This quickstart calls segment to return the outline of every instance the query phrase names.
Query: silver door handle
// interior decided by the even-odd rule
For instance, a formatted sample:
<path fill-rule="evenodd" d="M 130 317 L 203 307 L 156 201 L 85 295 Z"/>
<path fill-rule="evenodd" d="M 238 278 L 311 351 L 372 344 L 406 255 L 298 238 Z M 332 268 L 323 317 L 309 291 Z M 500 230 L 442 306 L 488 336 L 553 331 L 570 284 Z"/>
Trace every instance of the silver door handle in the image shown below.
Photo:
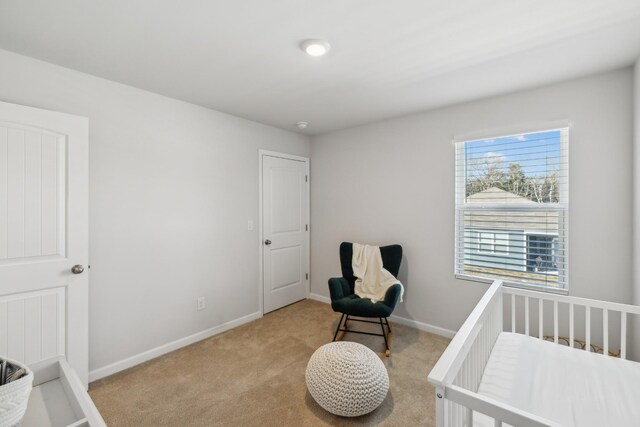
<path fill-rule="evenodd" d="M 74 274 L 80 274 L 84 272 L 84 267 L 81 265 L 75 265 L 71 268 L 71 272 Z"/>
<path fill-rule="evenodd" d="M 264 241 L 264 244 L 267 245 L 271 245 L 272 241 L 271 243 L 271 240 L 268 240 L 268 239 Z"/>

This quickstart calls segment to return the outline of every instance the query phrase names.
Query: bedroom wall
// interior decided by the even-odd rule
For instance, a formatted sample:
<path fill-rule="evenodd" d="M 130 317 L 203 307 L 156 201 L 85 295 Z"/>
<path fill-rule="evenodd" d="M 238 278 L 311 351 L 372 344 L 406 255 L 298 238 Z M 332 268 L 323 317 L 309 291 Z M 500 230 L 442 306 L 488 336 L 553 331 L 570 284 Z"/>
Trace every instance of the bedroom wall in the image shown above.
<path fill-rule="evenodd" d="M 90 367 L 94 379 L 168 349 L 167 344 L 201 332 L 208 332 L 259 316 L 258 297 L 258 231 L 247 231 L 247 220 L 258 221 L 258 148 L 307 156 L 310 151 L 309 138 L 74 71 L 5 51 L 0 51 L 0 100 L 89 117 L 90 133 Z M 207 310 L 196 312 L 196 298 L 206 296 Z M 142 357 L 117 362 L 156 348 Z"/>
<path fill-rule="evenodd" d="M 338 244 L 345 240 L 377 244 L 402 243 L 405 253 L 400 279 L 406 282 L 405 303 L 396 308 L 396 314 L 428 329 L 457 330 L 489 285 L 454 279 L 454 149 L 452 137 L 472 132 L 568 119 L 573 122 L 570 144 L 570 295 L 629 303 L 632 298 L 632 237 L 630 231 L 632 224 L 632 92 L 633 76 L 631 67 L 563 83 L 379 122 L 315 137 L 312 141 L 313 172 L 311 185 L 312 203 L 312 291 L 320 299 L 328 297 L 327 278 L 339 275 Z"/>

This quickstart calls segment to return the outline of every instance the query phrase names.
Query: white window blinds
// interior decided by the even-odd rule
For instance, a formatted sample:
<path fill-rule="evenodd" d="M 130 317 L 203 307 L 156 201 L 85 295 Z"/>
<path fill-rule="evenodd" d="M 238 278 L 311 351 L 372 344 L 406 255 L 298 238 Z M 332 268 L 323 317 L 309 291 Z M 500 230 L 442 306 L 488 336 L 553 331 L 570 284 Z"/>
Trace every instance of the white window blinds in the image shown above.
<path fill-rule="evenodd" d="M 456 142 L 456 201 L 455 272 L 458 277 L 484 280 L 501 279 L 513 284 L 551 290 L 568 289 L 568 127 L 553 130 L 487 139 Z"/>

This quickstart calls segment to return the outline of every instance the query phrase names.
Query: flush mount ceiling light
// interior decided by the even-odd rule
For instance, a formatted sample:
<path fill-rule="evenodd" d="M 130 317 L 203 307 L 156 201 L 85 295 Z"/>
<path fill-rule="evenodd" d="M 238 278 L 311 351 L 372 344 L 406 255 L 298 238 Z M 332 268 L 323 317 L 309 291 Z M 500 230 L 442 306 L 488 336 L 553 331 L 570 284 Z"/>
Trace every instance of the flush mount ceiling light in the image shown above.
<path fill-rule="evenodd" d="M 304 121 L 301 121 L 296 123 L 296 127 L 300 129 L 306 129 L 309 125 L 309 123 Z"/>
<path fill-rule="evenodd" d="M 306 52 L 309 56 L 317 57 L 322 56 L 329 52 L 330 48 L 331 48 L 330 44 L 326 41 L 318 39 L 309 39 L 302 42 L 301 45 L 302 50 Z"/>

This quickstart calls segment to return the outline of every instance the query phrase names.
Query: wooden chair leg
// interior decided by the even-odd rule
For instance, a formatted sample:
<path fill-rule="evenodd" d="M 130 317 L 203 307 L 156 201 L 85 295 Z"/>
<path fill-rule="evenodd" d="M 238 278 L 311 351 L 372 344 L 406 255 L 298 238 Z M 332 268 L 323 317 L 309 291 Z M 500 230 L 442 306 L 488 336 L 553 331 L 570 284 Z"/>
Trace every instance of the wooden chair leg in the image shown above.
<path fill-rule="evenodd" d="M 386 331 L 385 330 L 382 318 L 379 318 L 379 322 L 381 327 L 382 333 L 385 343 L 385 356 L 388 357 L 390 356 L 390 348 L 388 339 L 387 335 L 388 335 Z"/>
<path fill-rule="evenodd" d="M 387 351 L 387 358 L 390 354 L 390 350 L 392 341 L 392 335 L 390 331 L 387 336 L 388 337 L 388 341 L 389 349 Z"/>
<path fill-rule="evenodd" d="M 337 336 L 340 331 L 340 329 L 343 319 L 345 315 L 344 312 L 341 317 L 335 332 L 333 339 L 333 341 L 336 341 Z M 344 334 L 345 333 L 343 333 L 340 339 L 341 339 Z"/>

